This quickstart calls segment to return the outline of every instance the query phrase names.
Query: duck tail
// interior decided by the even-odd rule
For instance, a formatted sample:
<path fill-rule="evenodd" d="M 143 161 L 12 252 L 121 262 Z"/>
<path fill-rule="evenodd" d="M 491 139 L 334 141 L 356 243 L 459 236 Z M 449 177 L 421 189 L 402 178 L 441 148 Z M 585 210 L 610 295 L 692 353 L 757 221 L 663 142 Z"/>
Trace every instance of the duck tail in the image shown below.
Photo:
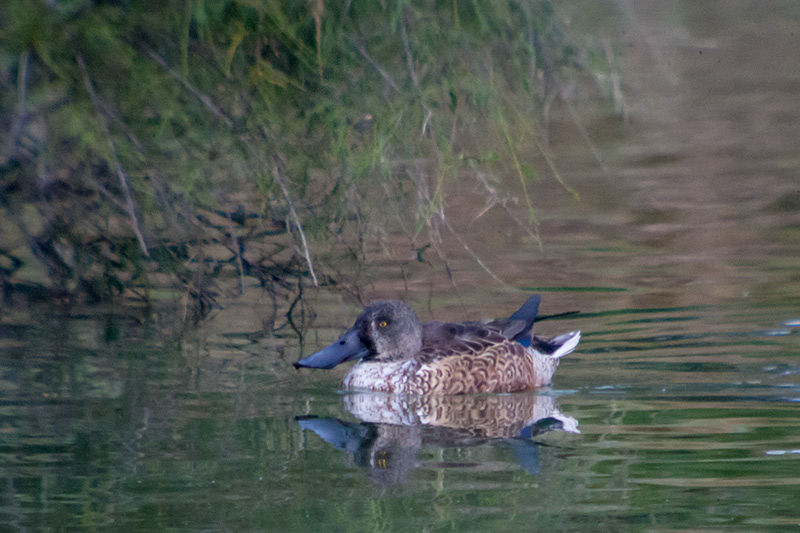
<path fill-rule="evenodd" d="M 579 343 L 581 336 L 581 331 L 574 331 L 569 333 L 560 335 L 550 339 L 549 343 L 555 348 L 550 355 L 553 358 L 557 359 L 572 353 Z"/>

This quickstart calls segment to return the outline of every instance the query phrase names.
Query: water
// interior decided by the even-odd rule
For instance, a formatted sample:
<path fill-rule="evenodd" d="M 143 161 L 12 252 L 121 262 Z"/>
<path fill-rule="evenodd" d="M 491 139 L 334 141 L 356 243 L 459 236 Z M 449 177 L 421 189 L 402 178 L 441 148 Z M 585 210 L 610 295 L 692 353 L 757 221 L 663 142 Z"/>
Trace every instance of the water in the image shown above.
<path fill-rule="evenodd" d="M 318 314 L 302 345 L 293 334 L 263 335 L 262 323 L 271 311 L 256 293 L 225 306 L 208 324 L 184 337 L 173 336 L 168 316 L 152 325 L 103 309 L 76 316 L 49 307 L 0 313 L 0 529 L 19 530 L 341 531 L 698 530 L 774 530 L 800 527 L 800 268 L 800 157 L 797 150 L 798 96 L 797 9 L 794 3 L 691 3 L 655 2 L 626 9 L 616 32 L 593 29 L 587 37 L 614 39 L 629 117 L 627 124 L 596 109 L 578 110 L 603 165 L 591 153 L 566 109 L 554 112 L 551 142 L 563 175 L 582 197 L 578 203 L 550 177 L 535 188 L 542 248 L 494 208 L 476 221 L 473 213 L 486 202 L 477 194 L 450 205 L 452 221 L 506 285 L 498 285 L 455 243 L 450 251 L 456 289 L 441 271 L 411 263 L 403 273 L 388 261 L 366 297 L 401 296 L 426 319 L 481 319 L 509 314 L 533 291 L 543 293 L 543 313 L 580 309 L 582 314 L 537 325 L 543 334 L 582 329 L 582 344 L 560 366 L 550 389 L 506 396 L 470 398 L 435 404 L 336 390 L 344 370 L 295 372 L 290 363 L 336 337 L 356 316 L 359 308 L 336 293 L 311 293 L 309 304 Z M 577 26 L 592 18 L 592 2 L 573 14 Z"/>
<path fill-rule="evenodd" d="M 552 323 L 553 330 L 580 322 L 587 331 L 580 349 L 561 364 L 553 387 L 537 392 L 433 401 L 336 392 L 336 377 L 290 370 L 296 347 L 279 352 L 256 340 L 201 355 L 194 343 L 166 345 L 126 336 L 142 329 L 119 318 L 46 316 L 54 328 L 3 327 L 1 463 L 3 473 L 1 519 L 5 526 L 22 529 L 207 530 L 317 530 L 321 524 L 332 530 L 504 530 L 523 525 L 564 530 L 721 528 L 735 525 L 746 531 L 798 524 L 800 469 L 800 362 L 797 358 L 799 329 L 786 309 L 708 306 L 688 308 L 622 309 Z M 743 327 L 741 316 L 760 325 Z"/>

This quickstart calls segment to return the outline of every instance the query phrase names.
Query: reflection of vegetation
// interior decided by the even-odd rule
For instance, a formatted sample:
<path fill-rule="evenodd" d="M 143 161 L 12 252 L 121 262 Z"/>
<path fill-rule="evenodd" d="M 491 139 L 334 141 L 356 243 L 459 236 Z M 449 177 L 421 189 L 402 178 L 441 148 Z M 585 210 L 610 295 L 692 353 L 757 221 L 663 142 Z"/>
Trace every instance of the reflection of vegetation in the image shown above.
<path fill-rule="evenodd" d="M 528 216 L 506 213 L 537 236 L 529 183 L 536 174 L 529 153 L 545 150 L 537 124 L 557 82 L 556 73 L 575 58 L 549 3 L 449 3 L 436 6 L 348 2 L 336 7 L 320 2 L 186 2 L 182 7 L 164 2 L 104 3 L 7 0 L 0 9 L 0 123 L 0 215 L 4 236 L 0 249 L 0 278 L 6 291 L 20 289 L 104 299 L 119 293 L 151 298 L 150 285 L 172 280 L 203 309 L 214 304 L 208 276 L 229 273 L 233 280 L 253 276 L 274 292 L 293 278 L 322 282 L 352 278 L 374 242 L 390 253 L 398 244 L 387 235 L 403 234 L 410 249 L 421 255 L 429 244 L 447 262 L 442 242 L 451 239 L 473 253 L 445 216 L 446 196 L 458 180 L 469 179 L 504 210 L 515 197 L 496 182 L 500 168 L 515 177 Z"/>

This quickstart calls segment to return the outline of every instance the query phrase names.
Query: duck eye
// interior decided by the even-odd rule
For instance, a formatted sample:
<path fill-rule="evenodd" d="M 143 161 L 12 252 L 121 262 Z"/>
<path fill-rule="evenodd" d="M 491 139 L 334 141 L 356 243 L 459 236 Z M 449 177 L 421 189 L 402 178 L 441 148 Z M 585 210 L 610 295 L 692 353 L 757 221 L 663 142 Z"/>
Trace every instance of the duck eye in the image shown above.
<path fill-rule="evenodd" d="M 387 326 L 388 324 L 389 323 L 385 320 L 382 320 L 377 323 L 378 327 L 383 328 Z"/>

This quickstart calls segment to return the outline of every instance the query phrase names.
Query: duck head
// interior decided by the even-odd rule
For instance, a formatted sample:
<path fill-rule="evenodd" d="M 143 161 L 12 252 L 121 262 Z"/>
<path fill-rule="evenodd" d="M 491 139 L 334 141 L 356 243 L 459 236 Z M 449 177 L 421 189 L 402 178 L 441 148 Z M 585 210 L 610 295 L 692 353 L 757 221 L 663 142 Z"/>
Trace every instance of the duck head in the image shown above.
<path fill-rule="evenodd" d="M 294 363 L 295 368 L 303 367 L 329 369 L 347 361 L 361 359 L 377 362 L 388 362 L 410 358 L 419 352 L 422 346 L 422 327 L 414 311 L 402 302 L 394 300 L 373 302 L 364 309 L 357 319 L 354 325 L 335 342 L 322 350 L 308 357 Z"/>

